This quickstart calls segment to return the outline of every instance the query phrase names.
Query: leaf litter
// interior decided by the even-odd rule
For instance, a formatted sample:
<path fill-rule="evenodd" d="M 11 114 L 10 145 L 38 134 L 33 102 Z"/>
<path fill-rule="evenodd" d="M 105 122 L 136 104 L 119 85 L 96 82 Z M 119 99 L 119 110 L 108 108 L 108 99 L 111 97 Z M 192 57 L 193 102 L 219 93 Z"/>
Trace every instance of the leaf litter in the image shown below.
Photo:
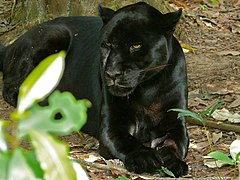
<path fill-rule="evenodd" d="M 189 107 L 195 111 L 201 111 L 218 99 L 226 100 L 224 106 L 229 112 L 240 113 L 239 101 L 235 101 L 239 98 L 240 86 L 239 76 L 240 72 L 239 56 L 238 53 L 240 48 L 239 45 L 240 40 L 239 31 L 240 26 L 237 17 L 240 12 L 236 7 L 240 4 L 240 0 L 218 1 L 219 5 L 212 5 L 211 1 L 187 0 L 171 1 L 179 7 L 183 7 L 188 16 L 178 25 L 185 31 L 179 37 L 183 44 L 189 45 L 190 52 L 186 54 L 187 58 L 189 85 L 189 91 L 197 91 L 197 94 L 203 94 L 214 95 L 214 97 L 205 99 L 202 97 L 196 96 L 193 102 L 189 101 Z M 190 139 L 190 146 L 188 155 L 186 161 L 190 168 L 189 173 L 186 177 L 194 178 L 201 177 L 217 177 L 216 171 L 205 166 L 203 156 L 209 154 L 209 149 L 207 145 L 207 141 L 201 127 L 188 124 L 188 128 Z M 73 135 L 60 137 L 71 145 L 71 156 L 78 158 L 82 156 L 86 159 L 93 156 L 99 157 L 96 150 L 98 145 L 97 141 L 89 141 L 87 137 L 81 139 L 78 133 L 74 133 Z M 231 143 L 236 137 L 234 132 L 224 132 L 217 129 L 208 129 L 214 140 L 213 148 L 226 153 Z M 87 170 L 91 179 L 111 179 L 121 175 L 136 179 L 146 179 L 147 176 L 137 175 L 128 175 L 121 171 L 118 174 L 110 170 L 87 166 Z M 9 113 L 14 109 L 8 105 L 1 97 L 0 102 L 0 117 L 7 119 Z M 1 42 L 14 39 L 18 33 L 13 31 L 0 37 Z M 224 174 L 230 170 L 226 165 L 219 170 Z M 93 162 L 106 165 L 105 160 L 99 159 Z M 206 26 L 205 21 L 211 24 L 211 28 Z M 206 5 L 204 9 L 200 9 L 201 5 Z M 191 48 L 194 48 L 194 55 L 191 51 Z M 2 83 L 0 79 L 0 90 L 2 87 Z M 210 83 L 212 87 L 205 85 Z M 233 176 L 230 172 L 227 176 Z M 201 20 L 200 17 L 207 18 Z M 158 177 L 157 175 L 149 177 Z"/>

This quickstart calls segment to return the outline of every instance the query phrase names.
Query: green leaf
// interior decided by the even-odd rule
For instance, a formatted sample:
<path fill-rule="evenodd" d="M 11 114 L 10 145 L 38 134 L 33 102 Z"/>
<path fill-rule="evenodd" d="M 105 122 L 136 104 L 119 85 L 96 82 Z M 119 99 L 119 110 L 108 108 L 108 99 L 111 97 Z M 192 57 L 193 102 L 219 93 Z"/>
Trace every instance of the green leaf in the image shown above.
<path fill-rule="evenodd" d="M 45 106 L 43 107 L 36 104 L 29 110 L 29 115 L 20 121 L 18 127 L 20 137 L 27 134 L 29 130 L 37 130 L 43 132 L 48 132 L 53 133 L 59 135 L 67 135 L 73 131 L 77 131 L 86 123 L 87 117 L 87 107 L 90 107 L 91 103 L 87 100 L 79 100 L 77 101 L 71 93 L 67 92 L 60 93 L 59 91 L 55 91 L 49 98 L 49 106 Z M 60 114 L 63 116 L 59 119 L 55 119 L 56 114 Z"/>
<path fill-rule="evenodd" d="M 236 156 L 236 162 L 237 160 L 239 164 L 240 160 L 240 154 L 239 152 Z"/>
<path fill-rule="evenodd" d="M 212 4 L 219 5 L 219 1 L 217 0 L 210 0 Z"/>
<path fill-rule="evenodd" d="M 234 165 L 234 161 L 231 160 L 227 155 L 223 153 L 218 151 L 215 151 L 210 153 L 207 155 L 217 160 L 220 160 L 230 165 Z"/>
<path fill-rule="evenodd" d="M 36 157 L 36 155 L 34 151 L 29 151 L 31 152 L 27 152 L 25 155 L 25 158 L 29 166 L 32 167 L 32 171 L 33 171 L 37 178 L 42 179 L 43 179 L 43 175 L 44 173 L 40 166 L 39 162 Z"/>
<path fill-rule="evenodd" d="M 223 101 L 217 101 L 217 102 L 213 104 L 206 110 L 202 112 L 202 114 L 207 115 L 209 118 L 213 113 L 214 111 L 220 107 L 223 103 Z"/>
<path fill-rule="evenodd" d="M 0 152 L 0 179 L 3 180 L 7 179 L 8 173 L 8 168 L 10 160 L 11 157 L 9 153 L 6 153 Z"/>
<path fill-rule="evenodd" d="M 191 94 L 190 93 L 189 98 L 196 98 L 196 97 L 201 99 L 202 100 L 212 100 L 212 99 L 217 97 L 216 93 L 215 95 L 211 94 Z"/>
<path fill-rule="evenodd" d="M 14 179 L 20 180 L 33 179 L 37 179 L 37 178 L 32 170 L 34 167 L 30 167 L 27 163 L 26 159 L 25 158 L 22 150 L 20 149 L 16 149 L 13 153 L 12 157 L 9 163 L 8 175 L 8 179 L 16 180 Z"/>
<path fill-rule="evenodd" d="M 166 176 L 166 175 L 162 169 L 157 169 L 157 173 L 158 172 L 160 177 L 162 177 Z"/>
<path fill-rule="evenodd" d="M 115 179 L 113 180 L 131 180 L 129 178 L 122 176 L 120 176 Z"/>
<path fill-rule="evenodd" d="M 201 5 L 199 9 L 203 11 L 204 10 L 206 10 L 208 6 L 204 4 L 205 5 Z"/>
<path fill-rule="evenodd" d="M 232 158 L 236 161 L 240 160 L 239 158 L 240 152 L 240 139 L 237 139 L 233 141 L 230 146 L 230 154 Z"/>
<path fill-rule="evenodd" d="M 32 141 L 32 143 L 35 149 L 36 155 L 40 163 L 40 165 L 44 172 L 44 179 L 51 179 L 49 180 L 56 179 L 61 180 L 72 179 L 76 179 L 76 175 L 71 162 L 67 155 L 68 155 L 69 150 L 67 146 L 58 140 L 47 134 L 38 132 L 36 131 L 31 131 L 30 133 L 30 137 Z"/>
<path fill-rule="evenodd" d="M 179 109 L 175 108 L 177 109 L 171 109 L 168 111 L 172 111 L 179 112 L 178 117 L 178 118 L 183 117 L 191 117 L 202 122 L 205 120 L 201 117 L 202 116 L 198 114 L 190 111 L 188 110 L 183 109 Z"/>
<path fill-rule="evenodd" d="M 47 96 L 56 86 L 60 80 L 62 76 L 64 68 L 65 63 L 64 59 L 65 59 L 66 54 L 65 50 L 60 52 L 49 56 L 42 61 L 41 62 L 30 74 L 25 80 L 22 84 L 19 91 L 17 110 L 17 113 L 21 115 L 25 110 L 31 106 L 34 102 L 39 101 Z"/>
<path fill-rule="evenodd" d="M 163 172 L 168 175 L 168 176 L 176 178 L 175 177 L 175 175 L 169 170 L 165 167 L 161 166 L 163 167 L 161 167 Z"/>
<path fill-rule="evenodd" d="M 4 128 L 3 130 L 4 126 L 8 123 L 6 121 L 2 120 L 0 120 L 0 151 L 5 152 L 8 150 L 8 146 L 4 133 Z"/>
<path fill-rule="evenodd" d="M 76 177 L 78 177 L 75 179 L 82 180 L 89 180 L 89 177 L 86 172 L 80 164 L 81 163 L 78 163 L 73 160 L 71 161 L 74 169 L 76 173 Z"/>

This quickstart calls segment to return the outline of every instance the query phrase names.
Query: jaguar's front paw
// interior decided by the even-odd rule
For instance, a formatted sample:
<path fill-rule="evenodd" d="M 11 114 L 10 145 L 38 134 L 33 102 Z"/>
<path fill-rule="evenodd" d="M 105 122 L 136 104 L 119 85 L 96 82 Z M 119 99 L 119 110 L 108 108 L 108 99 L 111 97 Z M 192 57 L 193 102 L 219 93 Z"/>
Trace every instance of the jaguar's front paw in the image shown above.
<path fill-rule="evenodd" d="M 164 167 L 166 167 L 177 177 L 184 175 L 186 175 L 188 172 L 188 165 L 183 161 L 177 157 L 176 153 L 173 148 L 168 147 L 164 147 L 159 150 L 159 154 L 160 154 L 164 162 Z"/>
<path fill-rule="evenodd" d="M 144 148 L 137 151 L 132 152 L 127 155 L 124 162 L 125 166 L 129 171 L 139 173 L 149 172 L 153 172 L 160 168 L 163 164 L 163 161 L 160 155 L 156 150 L 148 148 Z"/>

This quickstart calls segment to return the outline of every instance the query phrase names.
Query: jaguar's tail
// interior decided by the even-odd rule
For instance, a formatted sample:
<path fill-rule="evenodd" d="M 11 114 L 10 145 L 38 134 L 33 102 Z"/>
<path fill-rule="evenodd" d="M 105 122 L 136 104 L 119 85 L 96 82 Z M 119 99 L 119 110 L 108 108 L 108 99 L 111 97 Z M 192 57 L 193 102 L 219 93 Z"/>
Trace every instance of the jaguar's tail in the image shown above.
<path fill-rule="evenodd" d="M 5 46 L 4 45 L 0 43 L 0 71 L 4 70 L 3 69 L 3 65 L 4 53 Z"/>

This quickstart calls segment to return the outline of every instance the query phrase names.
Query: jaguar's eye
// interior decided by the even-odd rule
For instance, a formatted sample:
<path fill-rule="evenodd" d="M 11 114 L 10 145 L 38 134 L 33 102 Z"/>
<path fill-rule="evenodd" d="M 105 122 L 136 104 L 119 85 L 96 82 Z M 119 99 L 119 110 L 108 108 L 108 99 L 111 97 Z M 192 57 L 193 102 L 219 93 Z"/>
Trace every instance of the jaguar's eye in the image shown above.
<path fill-rule="evenodd" d="M 103 42 L 104 46 L 109 48 L 112 47 L 112 43 L 108 42 L 104 42 L 104 44 Z"/>
<path fill-rule="evenodd" d="M 134 44 L 130 46 L 130 50 L 132 51 L 136 51 L 141 49 L 142 45 L 141 43 L 134 43 Z"/>

